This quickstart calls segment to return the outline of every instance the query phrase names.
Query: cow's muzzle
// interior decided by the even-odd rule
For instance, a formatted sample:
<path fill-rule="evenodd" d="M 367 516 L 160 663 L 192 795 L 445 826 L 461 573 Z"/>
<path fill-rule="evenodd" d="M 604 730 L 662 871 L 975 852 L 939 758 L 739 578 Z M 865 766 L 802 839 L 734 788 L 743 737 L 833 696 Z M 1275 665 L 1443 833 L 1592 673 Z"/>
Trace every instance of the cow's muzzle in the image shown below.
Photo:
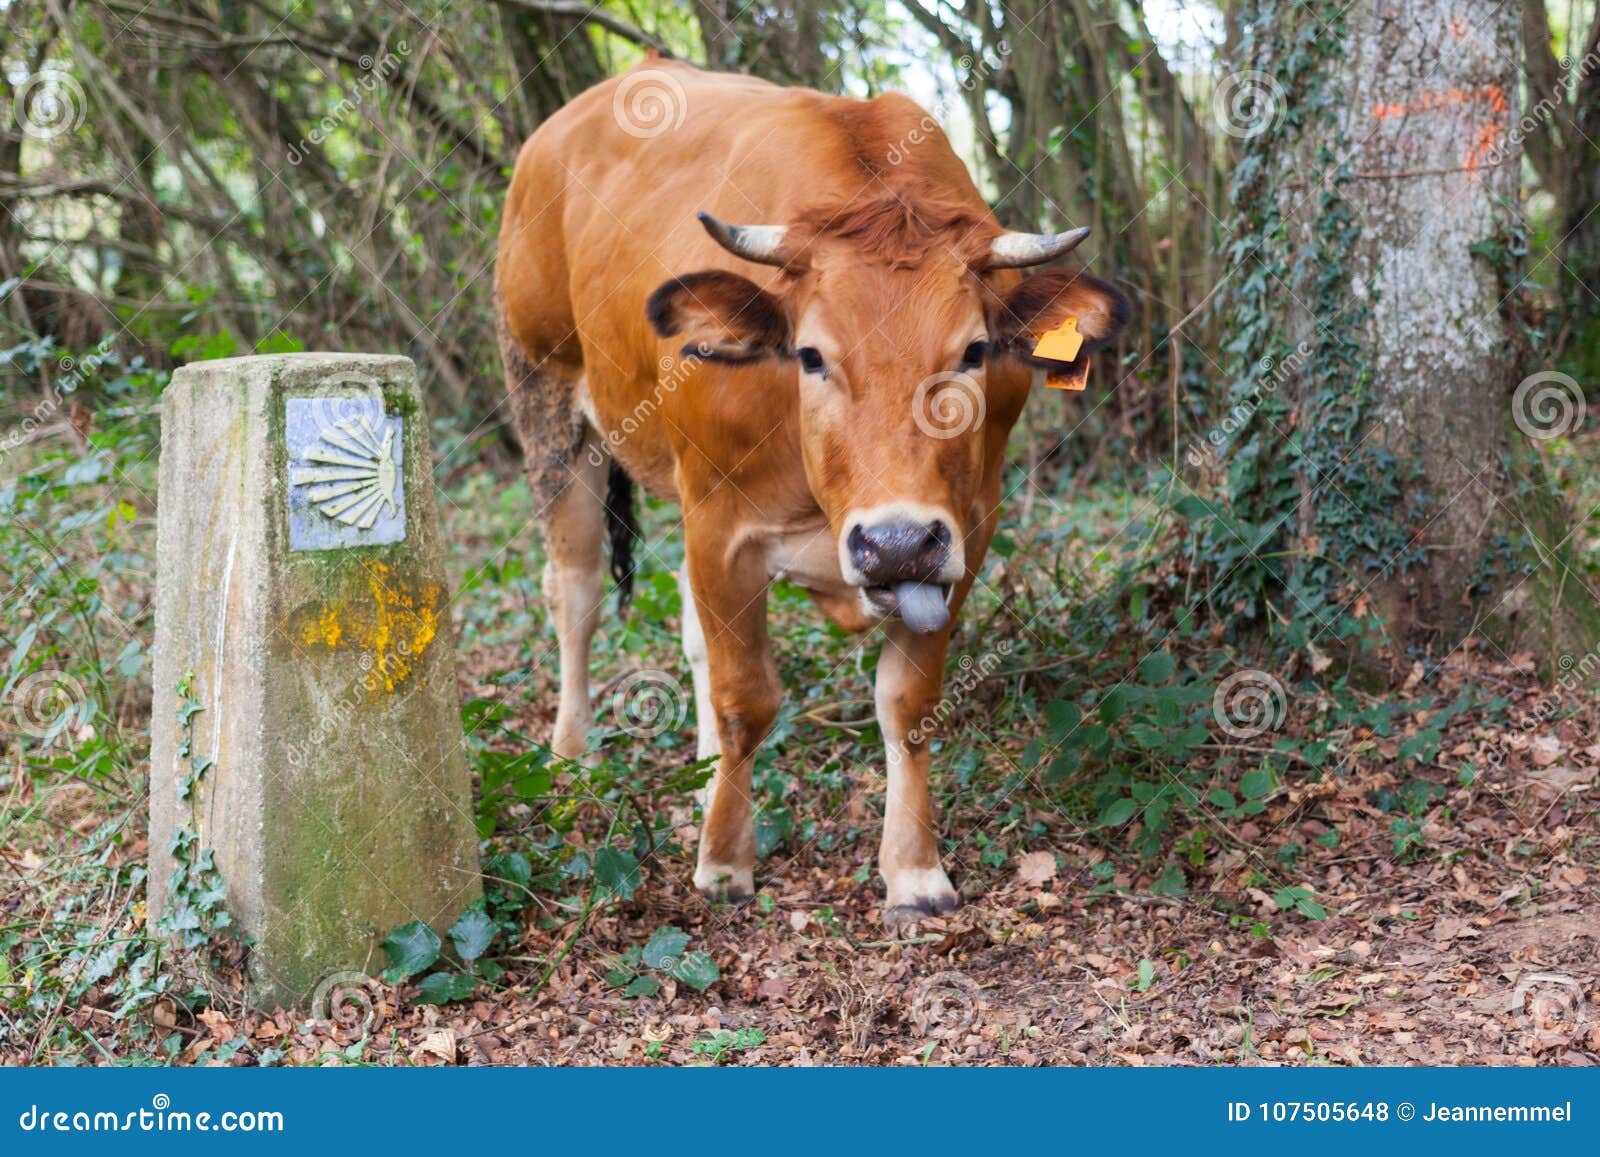
<path fill-rule="evenodd" d="M 919 633 L 930 634 L 942 629 L 949 621 L 948 603 L 951 589 L 952 537 L 949 527 L 942 520 L 916 521 L 905 518 L 852 525 L 846 540 L 849 559 L 870 604 L 883 615 L 898 615 L 908 626 Z"/>

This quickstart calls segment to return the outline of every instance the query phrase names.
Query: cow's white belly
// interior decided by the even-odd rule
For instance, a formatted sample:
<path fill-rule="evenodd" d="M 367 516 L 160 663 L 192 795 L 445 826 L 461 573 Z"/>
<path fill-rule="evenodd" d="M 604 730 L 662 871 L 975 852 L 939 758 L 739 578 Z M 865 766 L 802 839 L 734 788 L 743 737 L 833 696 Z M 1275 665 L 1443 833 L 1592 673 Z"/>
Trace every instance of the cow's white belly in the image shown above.
<path fill-rule="evenodd" d="M 829 527 L 824 523 L 814 528 L 802 530 L 774 529 L 763 535 L 768 576 L 774 580 L 785 580 L 805 589 L 822 593 L 841 593 L 848 589 L 841 570 L 837 546 Z"/>

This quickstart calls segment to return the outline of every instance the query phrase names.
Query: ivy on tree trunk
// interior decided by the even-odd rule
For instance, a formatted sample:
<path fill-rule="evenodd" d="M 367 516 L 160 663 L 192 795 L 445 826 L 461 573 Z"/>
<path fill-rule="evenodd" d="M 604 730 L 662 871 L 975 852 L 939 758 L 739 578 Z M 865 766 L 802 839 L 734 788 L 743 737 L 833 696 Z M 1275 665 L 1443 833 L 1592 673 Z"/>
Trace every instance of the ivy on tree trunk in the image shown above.
<path fill-rule="evenodd" d="M 1505 648 L 1553 641 L 1574 610 L 1552 603 L 1552 590 L 1583 593 L 1582 582 L 1562 583 L 1564 518 L 1536 473 L 1515 466 L 1530 444 L 1512 419 L 1512 392 L 1533 367 L 1515 309 L 1525 229 L 1517 188 L 1522 154 L 1516 123 L 1521 27 L 1516 10 L 1459 0 L 1364 0 L 1305 4 L 1265 0 L 1246 15 L 1235 61 L 1254 98 L 1243 110 L 1228 245 L 1232 275 L 1225 292 L 1232 413 L 1242 419 L 1227 458 L 1234 522 L 1219 532 L 1247 544 L 1248 561 L 1226 578 L 1236 605 L 1290 625 L 1291 643 L 1327 645 L 1332 636 L 1378 630 L 1451 648 L 1476 629 Z"/>

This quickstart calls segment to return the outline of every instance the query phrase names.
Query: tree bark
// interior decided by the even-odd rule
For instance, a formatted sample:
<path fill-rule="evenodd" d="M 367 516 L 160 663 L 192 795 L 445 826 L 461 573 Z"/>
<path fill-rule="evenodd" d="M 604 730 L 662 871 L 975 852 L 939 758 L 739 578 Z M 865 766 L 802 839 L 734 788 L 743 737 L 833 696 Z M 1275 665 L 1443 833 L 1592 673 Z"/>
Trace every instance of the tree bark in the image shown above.
<path fill-rule="evenodd" d="M 1271 530 L 1289 565 L 1285 587 L 1310 613 L 1314 634 L 1329 627 L 1317 601 L 1375 616 L 1394 638 L 1427 639 L 1447 651 L 1476 630 L 1504 649 L 1551 646 L 1575 615 L 1592 613 L 1592 601 L 1562 560 L 1565 519 L 1543 482 L 1508 469 L 1508 459 L 1529 445 L 1511 420 L 1513 391 L 1534 370 L 1509 309 L 1525 230 L 1519 195 L 1520 145 L 1516 132 L 1521 26 L 1516 5 L 1487 9 L 1471 0 L 1359 0 L 1348 7 L 1263 1 L 1256 5 L 1267 35 L 1246 34 L 1243 66 L 1275 77 L 1267 129 L 1246 142 L 1236 194 L 1251 236 L 1233 299 L 1244 362 L 1234 393 L 1236 404 L 1255 398 L 1250 448 L 1235 504 Z"/>

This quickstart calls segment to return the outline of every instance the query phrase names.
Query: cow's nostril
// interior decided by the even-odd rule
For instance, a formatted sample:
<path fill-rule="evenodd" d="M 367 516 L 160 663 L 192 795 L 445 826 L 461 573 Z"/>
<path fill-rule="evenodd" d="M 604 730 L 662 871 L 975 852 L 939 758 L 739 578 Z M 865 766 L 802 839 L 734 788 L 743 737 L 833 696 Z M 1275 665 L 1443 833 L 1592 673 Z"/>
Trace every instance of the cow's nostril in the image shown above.
<path fill-rule="evenodd" d="M 847 546 L 852 559 L 857 566 L 865 570 L 872 557 L 872 549 L 866 534 L 860 524 L 851 528 L 847 536 Z"/>
<path fill-rule="evenodd" d="M 951 535 L 947 526 L 941 520 L 935 520 L 928 525 L 924 545 L 928 550 L 940 550 L 949 548 L 951 541 Z"/>

